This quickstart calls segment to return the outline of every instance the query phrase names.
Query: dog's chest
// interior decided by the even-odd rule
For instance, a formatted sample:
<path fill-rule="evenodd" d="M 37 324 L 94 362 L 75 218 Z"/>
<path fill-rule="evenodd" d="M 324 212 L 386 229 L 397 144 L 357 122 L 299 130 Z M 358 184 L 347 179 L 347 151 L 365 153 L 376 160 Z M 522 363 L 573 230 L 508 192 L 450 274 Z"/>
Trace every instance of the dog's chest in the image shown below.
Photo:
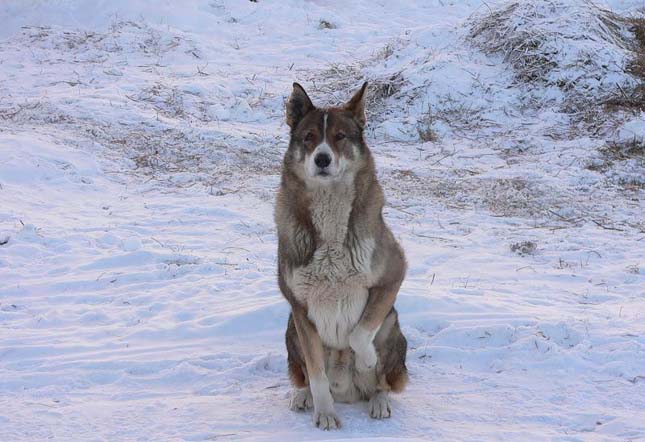
<path fill-rule="evenodd" d="M 347 186 L 341 183 L 334 185 L 322 186 L 311 191 L 311 196 L 310 211 L 312 222 L 321 240 L 325 243 L 331 244 L 344 242 L 348 229 L 349 219 L 354 198 L 354 190 L 351 186 Z"/>
<path fill-rule="evenodd" d="M 319 293 L 312 293 L 307 301 L 309 319 L 315 324 L 322 341 L 326 346 L 338 349 L 345 349 L 349 347 L 349 335 L 360 319 L 366 304 L 368 296 L 367 288 L 357 285 L 343 285 L 335 287 L 320 287 Z M 329 293 L 323 293 L 324 290 L 329 290 Z"/>
<path fill-rule="evenodd" d="M 368 238 L 346 241 L 350 213 L 352 208 L 353 190 L 346 188 L 324 188 L 313 195 L 312 202 L 310 207 L 312 220 L 320 240 L 311 260 L 307 265 L 294 269 L 292 278 L 294 294 L 298 300 L 307 306 L 309 317 L 315 324 L 323 342 L 328 346 L 341 349 L 348 347 L 348 336 L 359 320 L 366 305 L 370 283 L 372 278 L 371 259 L 375 244 L 374 239 Z"/>

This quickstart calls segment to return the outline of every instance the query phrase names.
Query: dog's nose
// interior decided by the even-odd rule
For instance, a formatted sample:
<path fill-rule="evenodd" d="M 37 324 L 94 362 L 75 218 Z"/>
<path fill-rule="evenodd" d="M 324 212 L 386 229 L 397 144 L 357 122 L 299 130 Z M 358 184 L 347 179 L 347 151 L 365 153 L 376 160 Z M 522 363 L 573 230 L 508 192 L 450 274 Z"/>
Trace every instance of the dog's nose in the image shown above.
<path fill-rule="evenodd" d="M 326 168 L 331 162 L 331 158 L 329 154 L 325 153 L 318 153 L 315 158 L 314 160 L 316 165 L 317 166 L 322 169 Z"/>

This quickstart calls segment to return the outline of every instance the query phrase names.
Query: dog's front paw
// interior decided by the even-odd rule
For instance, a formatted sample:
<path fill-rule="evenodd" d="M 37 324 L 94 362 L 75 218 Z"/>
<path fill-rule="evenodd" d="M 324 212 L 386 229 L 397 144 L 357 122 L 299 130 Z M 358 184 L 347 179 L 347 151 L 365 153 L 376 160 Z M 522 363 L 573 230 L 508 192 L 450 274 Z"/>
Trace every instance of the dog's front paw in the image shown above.
<path fill-rule="evenodd" d="M 358 371 L 364 371 L 369 370 L 375 367 L 377 362 L 377 355 L 369 332 L 365 330 L 362 327 L 358 326 L 350 333 L 349 340 L 350 346 L 355 354 L 355 366 Z"/>
<path fill-rule="evenodd" d="M 322 430 L 329 430 L 338 429 L 342 426 L 340 420 L 336 414 L 333 410 L 324 412 L 320 412 L 316 410 L 314 413 L 314 422 L 316 426 Z"/>
<path fill-rule="evenodd" d="M 307 386 L 307 388 L 294 389 L 291 399 L 290 404 L 290 409 L 293 411 L 302 411 L 310 409 L 313 407 L 313 398 L 310 390 Z"/>
<path fill-rule="evenodd" d="M 373 369 L 376 366 L 378 358 L 374 347 L 371 342 L 366 348 L 362 348 L 360 352 L 355 351 L 355 366 L 357 370 L 361 372 Z"/>
<path fill-rule="evenodd" d="M 391 417 L 391 408 L 389 398 L 386 392 L 381 391 L 375 394 L 370 400 L 368 404 L 369 413 L 372 418 L 377 419 L 382 419 Z"/>

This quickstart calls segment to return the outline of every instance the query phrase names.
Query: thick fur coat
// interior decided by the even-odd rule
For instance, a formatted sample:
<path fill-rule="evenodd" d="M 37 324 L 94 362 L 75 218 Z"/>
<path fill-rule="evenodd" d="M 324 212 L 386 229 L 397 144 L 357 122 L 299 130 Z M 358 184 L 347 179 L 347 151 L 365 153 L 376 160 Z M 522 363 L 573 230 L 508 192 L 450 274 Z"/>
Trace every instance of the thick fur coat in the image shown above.
<path fill-rule="evenodd" d="M 324 109 L 316 108 L 300 85 L 296 84 L 287 106 L 287 121 L 291 129 L 291 141 L 284 158 L 281 183 L 277 198 L 275 216 L 278 233 L 278 277 L 280 289 L 292 308 L 286 335 L 290 377 L 296 388 L 292 401 L 292 409 L 305 409 L 313 406 L 315 424 L 324 429 L 336 428 L 341 424 L 334 410 L 333 401 L 352 402 L 362 399 L 369 400 L 370 415 L 376 418 L 390 417 L 391 410 L 387 392 L 402 390 L 408 379 L 405 363 L 406 341 L 401 332 L 393 303 L 405 273 L 405 255 L 381 216 L 385 198 L 376 177 L 372 155 L 364 140 L 366 84 L 344 107 Z"/>

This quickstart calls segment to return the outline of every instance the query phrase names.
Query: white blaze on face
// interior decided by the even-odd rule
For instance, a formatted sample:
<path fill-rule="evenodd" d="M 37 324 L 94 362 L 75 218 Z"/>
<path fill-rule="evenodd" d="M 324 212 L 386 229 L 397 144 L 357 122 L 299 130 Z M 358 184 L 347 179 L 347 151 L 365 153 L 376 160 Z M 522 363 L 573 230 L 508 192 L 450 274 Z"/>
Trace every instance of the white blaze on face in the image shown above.
<path fill-rule="evenodd" d="M 322 141 L 311 154 L 306 157 L 305 160 L 307 174 L 311 177 L 317 177 L 323 179 L 327 178 L 327 177 L 319 176 L 319 168 L 315 163 L 315 159 L 318 154 L 325 153 L 330 156 L 331 162 L 325 171 L 328 175 L 328 177 L 333 177 L 336 176 L 339 170 L 336 155 L 327 141 L 326 137 L 328 114 L 327 112 L 324 113 L 323 128 Z"/>
<path fill-rule="evenodd" d="M 326 140 L 326 134 L 327 126 L 328 114 L 326 111 L 324 114 L 323 137 L 323 142 L 327 141 Z"/>

